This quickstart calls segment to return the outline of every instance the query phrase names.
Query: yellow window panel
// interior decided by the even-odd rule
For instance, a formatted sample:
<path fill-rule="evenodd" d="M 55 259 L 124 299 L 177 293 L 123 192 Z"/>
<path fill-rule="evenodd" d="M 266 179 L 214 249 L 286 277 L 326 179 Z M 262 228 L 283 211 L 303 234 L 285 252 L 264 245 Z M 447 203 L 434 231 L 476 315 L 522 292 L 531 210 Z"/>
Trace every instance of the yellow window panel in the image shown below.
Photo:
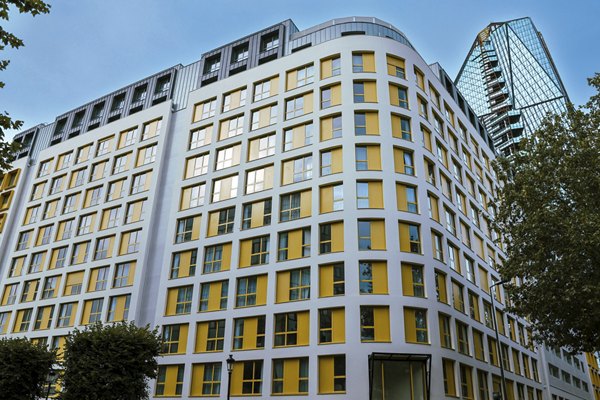
<path fill-rule="evenodd" d="M 68 273 L 66 276 L 65 288 L 64 289 L 63 296 L 75 295 L 81 293 L 82 286 L 84 275 L 84 271 L 77 272 Z"/>

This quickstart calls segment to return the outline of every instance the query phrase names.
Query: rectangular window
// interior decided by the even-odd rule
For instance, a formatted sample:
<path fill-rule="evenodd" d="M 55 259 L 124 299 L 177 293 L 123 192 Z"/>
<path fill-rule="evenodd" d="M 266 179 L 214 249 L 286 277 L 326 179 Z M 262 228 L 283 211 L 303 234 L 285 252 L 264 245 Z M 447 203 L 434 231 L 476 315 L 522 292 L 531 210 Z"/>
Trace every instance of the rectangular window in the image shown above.
<path fill-rule="evenodd" d="M 155 391 L 155 396 L 181 396 L 183 388 L 185 365 L 160 365 L 158 368 Z"/>
<path fill-rule="evenodd" d="M 418 202 L 417 187 L 415 186 L 397 182 L 396 186 L 397 210 L 402 211 L 418 214 Z"/>
<path fill-rule="evenodd" d="M 214 320 L 212 321 L 206 321 L 198 322 L 197 327 L 196 340 L 194 353 L 213 352 L 223 351 L 224 338 L 225 334 L 225 320 Z"/>
<path fill-rule="evenodd" d="M 409 109 L 408 95 L 408 91 L 405 87 L 397 85 L 390 83 L 389 88 L 390 104 L 396 106 L 407 109 Z"/>
<path fill-rule="evenodd" d="M 235 207 L 231 207 L 215 211 L 209 213 L 209 221 L 207 235 L 209 237 L 231 233 L 233 232 L 235 217 Z"/>
<path fill-rule="evenodd" d="M 223 310 L 227 309 L 228 289 L 228 280 L 218 281 L 203 283 L 200 286 L 200 295 L 199 312 L 205 312 Z"/>
<path fill-rule="evenodd" d="M 288 91 L 314 82 L 314 64 L 310 64 L 301 67 L 294 70 L 288 71 L 286 75 L 286 91 Z"/>
<path fill-rule="evenodd" d="M 127 321 L 128 317 L 129 309 L 130 305 L 131 295 L 126 295 L 116 296 L 110 297 L 108 313 L 107 314 L 107 322 L 112 322 Z"/>
<path fill-rule="evenodd" d="M 274 96 L 278 94 L 279 78 L 277 75 L 268 79 L 258 82 L 254 84 L 254 102 Z"/>
<path fill-rule="evenodd" d="M 462 322 L 456 321 L 456 327 L 458 347 L 459 352 L 466 355 L 470 355 L 469 341 L 468 326 Z"/>
<path fill-rule="evenodd" d="M 248 161 L 252 161 L 270 156 L 275 154 L 275 133 L 267 135 L 252 139 L 249 140 L 248 149 Z"/>
<path fill-rule="evenodd" d="M 180 219 L 177 221 L 176 230 L 175 243 L 182 243 L 194 240 L 198 240 L 200 235 L 200 227 L 201 217 L 202 216 L 198 215 Z"/>
<path fill-rule="evenodd" d="M 336 84 L 331 86 L 325 87 L 321 89 L 321 109 L 327 108 L 341 104 L 341 84 Z"/>
<path fill-rule="evenodd" d="M 223 103 L 222 112 L 226 112 L 246 105 L 246 97 L 247 91 L 246 87 L 223 94 Z M 246 59 L 247 57 L 247 51 L 246 53 Z"/>
<path fill-rule="evenodd" d="M 244 114 L 236 116 L 220 121 L 219 140 L 222 140 L 243 134 L 244 128 Z"/>
<path fill-rule="evenodd" d="M 241 154 L 241 144 L 239 143 L 234 145 L 218 149 L 216 155 L 216 163 L 215 170 L 219 170 L 234 166 L 240 164 Z M 206 171 L 203 172 L 206 173 Z"/>
<path fill-rule="evenodd" d="M 192 208 L 198 207 L 204 205 L 205 196 L 206 188 L 206 184 L 202 183 L 199 184 L 182 188 L 180 206 L 180 211 L 186 210 Z"/>
<path fill-rule="evenodd" d="M 404 307 L 405 339 L 407 343 L 429 343 L 428 335 L 427 316 L 427 311 L 428 310 Z"/>
<path fill-rule="evenodd" d="M 311 179 L 312 175 L 313 168 L 312 155 L 307 155 L 307 156 L 296 158 L 297 159 L 286 160 L 282 162 L 282 185 L 286 185 Z"/>
<path fill-rule="evenodd" d="M 75 318 L 77 307 L 77 303 L 67 303 L 61 305 L 60 308 L 58 317 L 57 322 L 57 328 L 73 326 Z"/>
<path fill-rule="evenodd" d="M 344 209 L 344 204 L 343 187 L 342 183 L 320 187 L 320 197 L 319 195 L 320 203 L 320 213 L 327 213 L 336 211 L 340 211 Z"/>
<path fill-rule="evenodd" d="M 304 357 L 302 358 L 276 359 L 273 360 L 272 394 L 276 395 L 284 394 L 289 395 L 308 394 L 308 382 L 309 376 L 308 372 L 309 366 L 308 357 Z"/>
<path fill-rule="evenodd" d="M 172 288 L 168 289 L 166 310 L 165 314 L 166 316 L 188 314 L 191 312 L 191 307 L 193 292 L 193 286 L 189 285 L 191 286 L 187 286 Z"/>
<path fill-rule="evenodd" d="M 313 92 L 309 92 L 292 98 L 285 99 L 285 119 L 289 120 L 293 118 L 312 113 L 313 109 Z"/>
<path fill-rule="evenodd" d="M 150 164 L 155 162 L 158 147 L 157 144 L 152 144 L 154 145 L 147 146 L 139 149 L 137 155 L 135 167 L 138 167 Z"/>
<path fill-rule="evenodd" d="M 321 64 L 320 73 L 321 79 L 325 79 L 331 77 L 340 75 L 341 71 L 341 60 L 339 54 L 321 60 Z"/>
<path fill-rule="evenodd" d="M 112 257 L 113 249 L 114 248 L 115 236 L 110 236 L 97 239 L 96 244 L 94 255 L 94 260 L 100 260 Z"/>
<path fill-rule="evenodd" d="M 266 199 L 243 205 L 242 230 L 254 228 L 269 225 L 271 224 L 272 203 L 270 199 Z"/>
<path fill-rule="evenodd" d="M 380 145 L 355 145 L 355 165 L 357 171 L 376 170 L 381 170 L 381 164 Z"/>
<path fill-rule="evenodd" d="M 267 282 L 267 274 L 254 276 L 237 278 L 236 297 L 236 307 L 247 307 L 264 305 L 266 304 Z"/>
<path fill-rule="evenodd" d="M 346 393 L 346 357 L 344 353 L 339 355 L 327 355 L 318 357 L 319 363 L 319 383 L 318 388 L 319 394 L 334 393 Z"/>
<path fill-rule="evenodd" d="M 195 274 L 197 263 L 197 249 L 190 250 L 174 253 L 172 259 L 170 273 L 170 279 L 174 279 L 186 277 L 194 276 Z"/>
<path fill-rule="evenodd" d="M 446 395 L 448 396 L 457 397 L 455 374 L 454 365 L 454 361 L 447 359 L 442 359 L 443 378 L 444 384 L 444 390 Z"/>
<path fill-rule="evenodd" d="M 405 66 L 405 60 L 395 56 L 387 54 L 386 58 L 387 60 L 387 69 L 388 75 L 393 76 L 404 79 L 406 79 Z"/>
<path fill-rule="evenodd" d="M 275 314 L 274 331 L 274 347 L 284 347 L 304 345 L 309 345 L 309 311 L 302 311 L 300 312 L 296 312 L 279 314 Z"/>
<path fill-rule="evenodd" d="M 464 287 L 458 283 L 454 281 L 452 281 L 453 301 L 453 307 L 457 310 L 462 312 L 465 313 L 464 291 Z"/>
<path fill-rule="evenodd" d="M 383 220 L 358 220 L 358 240 L 359 250 L 385 250 L 386 248 L 385 221 Z"/>
<path fill-rule="evenodd" d="M 246 194 L 254 193 L 273 188 L 273 181 L 274 169 L 273 164 L 262 168 L 251 170 L 246 173 Z"/>
<path fill-rule="evenodd" d="M 212 142 L 213 125 L 208 125 L 193 130 L 190 132 L 190 136 L 188 146 L 188 150 L 193 150 L 209 144 Z"/>
<path fill-rule="evenodd" d="M 376 81 L 359 81 L 355 80 L 353 83 L 353 93 L 354 103 L 377 103 Z"/>
<path fill-rule="evenodd" d="M 355 136 L 372 135 L 379 135 L 379 122 L 378 115 L 377 111 L 356 111 L 354 114 L 354 128 Z"/>
<path fill-rule="evenodd" d="M 252 111 L 251 116 L 251 124 L 250 129 L 252 131 L 266 127 L 277 123 L 278 117 L 278 108 L 277 104 L 272 104 Z"/>
<path fill-rule="evenodd" d="M 415 225 L 404 222 L 399 222 L 400 251 L 421 254 L 421 250 L 420 227 L 417 225 Z"/>
<path fill-rule="evenodd" d="M 184 179 L 188 179 L 206 174 L 208 172 L 209 160 L 209 153 L 199 155 L 186 159 L 186 168 L 185 172 Z M 238 161 L 239 164 L 239 158 Z"/>
<path fill-rule="evenodd" d="M 44 284 L 41 298 L 44 299 L 52 298 L 56 296 L 57 287 L 60 281 L 60 276 L 53 276 L 55 277 L 50 277 L 46 278 Z M 16 293 L 13 297 L 13 303 L 16 296 Z"/>
<path fill-rule="evenodd" d="M 361 294 L 388 294 L 388 289 L 387 265 L 386 261 L 363 261 L 359 261 L 359 289 Z"/>
<path fill-rule="evenodd" d="M 344 263 L 335 263 L 333 264 L 319 265 L 319 297 L 326 297 L 344 295 L 345 293 L 345 278 Z"/>
<path fill-rule="evenodd" d="M 214 116 L 216 112 L 216 97 L 197 104 L 194 107 L 194 111 L 193 122 L 195 122 L 209 118 Z"/>
<path fill-rule="evenodd" d="M 313 143 L 313 126 L 312 122 L 302 124 L 288 128 L 284 130 L 283 145 L 283 152 L 288 151 L 309 145 Z"/>
<path fill-rule="evenodd" d="M 188 334 L 188 324 L 181 324 L 179 325 L 164 325 L 162 328 L 162 347 L 161 354 L 167 355 L 168 354 L 185 354 Z"/>
<path fill-rule="evenodd" d="M 424 283 L 423 266 L 419 265 L 410 264 L 402 263 L 401 266 L 402 281 L 403 295 L 407 296 L 422 297 L 422 298 L 426 297 L 425 287 Z"/>
<path fill-rule="evenodd" d="M 340 252 L 344 251 L 344 235 L 343 220 L 338 222 L 328 223 L 319 225 L 319 254 L 325 254 L 335 252 Z"/>
<path fill-rule="evenodd" d="M 352 52 L 352 70 L 354 73 L 367 72 L 375 72 L 375 66 L 374 53 L 370 52 Z"/>
<path fill-rule="evenodd" d="M 213 180 L 212 203 L 216 202 L 226 200 L 237 196 L 238 186 L 238 175 L 230 176 Z"/>
<path fill-rule="evenodd" d="M 395 172 L 402 174 L 410 175 L 415 176 L 415 167 L 413 155 L 412 151 L 402 148 L 394 147 L 394 160 Z"/>
<path fill-rule="evenodd" d="M 130 192 L 131 195 L 143 192 L 149 190 L 152 182 L 152 171 L 148 171 L 140 174 L 133 175 L 131 187 Z"/>
<path fill-rule="evenodd" d="M 92 324 L 102 321 L 102 316 L 103 300 L 102 298 L 98 299 L 88 300 L 84 302 L 84 306 L 82 318 L 81 322 L 83 325 Z"/>
<path fill-rule="evenodd" d="M 144 219 L 146 205 L 147 203 L 147 199 L 143 199 L 138 201 L 132 202 L 127 204 L 125 219 L 125 224 L 129 224 L 141 221 Z"/>
<path fill-rule="evenodd" d="M 121 240 L 119 248 L 119 255 L 131 254 L 139 251 L 139 247 L 141 239 L 141 229 L 139 230 L 131 231 L 122 233 Z"/>
<path fill-rule="evenodd" d="M 401 115 L 393 114 L 391 115 L 392 127 L 392 136 L 396 138 L 412 141 L 411 123 L 409 118 Z"/>
<path fill-rule="evenodd" d="M 205 251 L 202 271 L 204 274 L 216 272 L 230 270 L 231 250 L 231 243 L 226 243 L 224 244 L 219 244 L 205 247 Z"/>
<path fill-rule="evenodd" d="M 293 301 L 306 300 L 310 299 L 310 270 L 309 266 L 304 268 L 301 268 L 284 271 L 277 271 L 277 278 L 276 301 L 278 303 Z"/>
<path fill-rule="evenodd" d="M 324 141 L 342 137 L 342 119 L 340 114 L 336 114 L 321 118 L 320 123 L 320 141 Z"/>
<path fill-rule="evenodd" d="M 263 360 L 253 360 L 251 361 L 240 361 L 234 363 L 232 374 L 231 395 L 235 396 L 252 395 L 260 395 L 262 390 L 262 376 Z"/>
<path fill-rule="evenodd" d="M 339 308 L 328 308 L 319 310 L 319 344 L 338 343 L 345 343 L 345 309 L 341 307 Z"/>
<path fill-rule="evenodd" d="M 143 141 L 147 140 L 159 135 L 162 124 L 162 119 L 156 119 L 156 120 L 145 123 L 143 127 L 141 139 L 139 140 Z"/>
<path fill-rule="evenodd" d="M 137 137 L 138 133 L 138 129 L 139 128 L 136 127 L 126 130 L 120 132 L 119 137 L 118 146 L 117 144 L 117 149 L 121 149 L 132 145 L 135 144 Z"/>
<path fill-rule="evenodd" d="M 278 246 L 278 261 L 290 260 L 299 258 L 310 257 L 310 242 L 311 232 L 310 227 L 303 228 L 279 233 Z"/>
<path fill-rule="evenodd" d="M 361 342 L 390 342 L 389 306 L 387 306 L 360 306 Z"/>
<path fill-rule="evenodd" d="M 439 321 L 440 339 L 440 343 L 442 347 L 450 349 L 452 348 L 452 340 L 450 326 L 450 317 L 444 314 L 439 313 L 438 316 Z"/>
<path fill-rule="evenodd" d="M 233 350 L 245 350 L 260 349 L 264 348 L 265 342 L 265 315 L 259 316 L 234 319 L 233 342 Z"/>
<path fill-rule="evenodd" d="M 105 290 L 107 286 L 109 273 L 109 267 L 102 267 L 96 268 L 91 270 L 90 274 L 90 278 L 87 291 L 90 292 Z"/>
<path fill-rule="evenodd" d="M 112 288 L 118 288 L 132 286 L 134 282 L 136 261 L 116 264 Z"/>
<path fill-rule="evenodd" d="M 219 396 L 221 392 L 221 382 L 222 366 L 220 362 L 216 363 L 212 363 L 192 364 L 192 380 L 190 394 L 192 396 L 204 397 L 209 396 Z"/>

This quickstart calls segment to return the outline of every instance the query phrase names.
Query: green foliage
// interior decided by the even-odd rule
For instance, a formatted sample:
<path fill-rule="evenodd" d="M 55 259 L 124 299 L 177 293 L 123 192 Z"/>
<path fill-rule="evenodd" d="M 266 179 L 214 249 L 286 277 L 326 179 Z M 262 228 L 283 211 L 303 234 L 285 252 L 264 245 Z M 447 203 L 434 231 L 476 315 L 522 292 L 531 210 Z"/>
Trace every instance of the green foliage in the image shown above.
<path fill-rule="evenodd" d="M 565 346 L 575 351 L 594 351 L 600 348 L 600 73 L 588 81 L 598 91 L 583 108 L 576 109 L 570 104 L 565 115 L 548 117 L 533 137 L 523 143 L 522 151 L 508 159 L 499 159 L 496 166 L 499 177 L 506 183 L 499 193 L 496 228 L 507 240 L 507 261 L 499 268 L 503 278 L 523 278 L 522 286 L 508 286 L 515 313 L 528 315 L 533 322 L 537 338 L 552 346 Z"/>
<path fill-rule="evenodd" d="M 5 130 L 16 130 L 22 127 L 24 121 L 12 120 L 7 110 L 0 113 L 0 174 L 10 168 L 10 164 L 13 160 L 13 154 L 18 148 L 17 143 L 7 143 L 5 140 Z M 9 20 L 9 13 L 11 6 L 16 8 L 19 13 L 27 13 L 33 16 L 48 13 L 50 9 L 50 5 L 41 0 L 0 0 L 0 19 L 7 21 Z M 24 45 L 24 42 L 13 34 L 4 30 L 0 25 L 0 51 L 4 50 L 7 46 L 16 49 Z M 4 59 L 0 59 L 0 71 L 5 70 L 11 61 Z M 0 81 L 0 89 L 5 86 L 4 82 Z"/>
<path fill-rule="evenodd" d="M 66 340 L 63 365 L 64 369 L 62 399 L 67 400 L 127 400 L 148 399 L 147 380 L 156 377 L 157 369 L 157 363 L 156 359 L 161 349 L 161 340 L 156 329 L 151 331 L 148 326 L 142 328 L 130 323 L 124 323 L 108 325 L 98 323 L 87 327 L 84 331 L 75 330 Z"/>
<path fill-rule="evenodd" d="M 26 339 L 18 338 L 0 339 L 0 397 L 4 400 L 33 400 L 45 395 L 47 387 L 46 380 L 49 373 L 55 360 L 55 353 L 48 350 L 46 346 L 40 345 L 35 345 Z"/>

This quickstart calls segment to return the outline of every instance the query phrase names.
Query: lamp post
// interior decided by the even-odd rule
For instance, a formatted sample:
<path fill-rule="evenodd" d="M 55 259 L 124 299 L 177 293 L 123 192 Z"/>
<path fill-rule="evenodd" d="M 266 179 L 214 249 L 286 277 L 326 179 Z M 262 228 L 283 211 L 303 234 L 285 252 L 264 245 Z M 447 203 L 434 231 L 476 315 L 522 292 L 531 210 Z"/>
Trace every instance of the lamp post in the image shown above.
<path fill-rule="evenodd" d="M 502 392 L 501 400 L 507 400 L 507 391 L 503 363 L 502 351 L 500 342 L 497 322 L 496 317 L 496 308 L 494 302 L 494 294 L 492 289 L 496 286 L 505 284 L 511 281 L 506 279 L 493 283 L 490 287 L 490 297 L 491 301 L 494 326 L 497 348 L 499 359 L 500 368 L 502 384 L 501 390 Z"/>
<path fill-rule="evenodd" d="M 231 382 L 231 378 L 233 367 L 235 360 L 231 354 L 230 353 L 229 358 L 226 359 L 228 376 L 227 398 L 227 400 L 231 399 L 230 398 Z"/>
<path fill-rule="evenodd" d="M 51 388 L 54 380 L 56 376 L 56 373 L 52 368 L 49 373 L 47 378 L 48 380 L 47 387 L 46 400 L 48 400 L 50 395 Z"/>

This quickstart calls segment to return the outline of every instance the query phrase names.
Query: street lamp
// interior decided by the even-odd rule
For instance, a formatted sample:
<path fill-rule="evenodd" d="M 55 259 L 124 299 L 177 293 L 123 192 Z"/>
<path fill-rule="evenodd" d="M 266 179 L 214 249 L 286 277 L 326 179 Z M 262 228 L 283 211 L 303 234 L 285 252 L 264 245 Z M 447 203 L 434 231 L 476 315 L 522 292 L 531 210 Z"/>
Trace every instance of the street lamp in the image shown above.
<path fill-rule="evenodd" d="M 227 400 L 231 399 L 230 398 L 231 382 L 231 378 L 234 362 L 235 364 L 235 360 L 231 354 L 230 353 L 229 358 L 226 359 L 228 376 L 228 377 Z"/>
<path fill-rule="evenodd" d="M 48 400 L 50 395 L 51 388 L 56 376 L 56 371 L 52 369 L 51 369 L 49 373 L 47 379 L 48 381 L 47 386 L 48 384 L 47 389 L 46 400 Z"/>
<path fill-rule="evenodd" d="M 510 280 L 506 279 L 493 283 L 490 287 L 490 297 L 491 301 L 494 326 L 497 348 L 499 359 L 500 368 L 502 384 L 501 390 L 502 394 L 501 399 L 507 399 L 507 391 L 503 363 L 502 351 L 500 342 L 498 329 L 496 317 L 496 307 L 495 309 L 493 290 L 494 286 L 503 285 L 506 283 L 510 282 Z"/>

